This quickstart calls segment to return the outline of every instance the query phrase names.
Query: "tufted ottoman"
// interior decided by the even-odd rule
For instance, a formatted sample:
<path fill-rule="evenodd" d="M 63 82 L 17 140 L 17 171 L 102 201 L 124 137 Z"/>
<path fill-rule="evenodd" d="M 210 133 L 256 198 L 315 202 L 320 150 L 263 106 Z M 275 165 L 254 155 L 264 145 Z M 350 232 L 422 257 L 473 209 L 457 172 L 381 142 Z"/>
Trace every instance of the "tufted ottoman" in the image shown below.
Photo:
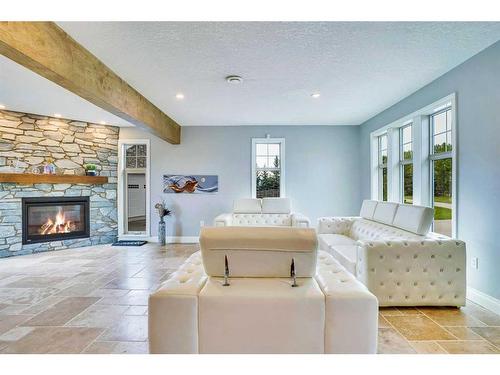
<path fill-rule="evenodd" d="M 223 278 L 218 275 L 218 270 L 209 269 L 218 276 L 210 276 L 205 272 L 204 261 L 211 257 L 211 250 L 205 251 L 202 259 L 200 251 L 194 254 L 149 298 L 149 345 L 151 353 L 375 353 L 377 344 L 378 306 L 377 299 L 330 255 L 314 248 L 310 253 L 317 263 L 310 277 L 297 278 L 298 287 L 292 288 L 290 279 L 278 272 L 277 277 L 230 277 L 230 286 L 223 286 Z M 263 250 L 270 251 L 264 239 L 261 250 L 253 242 L 251 254 Z M 246 272 L 240 263 L 237 272 Z M 279 257 L 283 257 L 283 249 L 278 249 Z M 297 269 L 301 268 L 301 262 L 297 262 Z M 200 240 L 203 252 L 203 235 Z M 229 255 L 229 268 L 232 263 Z M 239 261 L 233 258 L 233 264 Z"/>

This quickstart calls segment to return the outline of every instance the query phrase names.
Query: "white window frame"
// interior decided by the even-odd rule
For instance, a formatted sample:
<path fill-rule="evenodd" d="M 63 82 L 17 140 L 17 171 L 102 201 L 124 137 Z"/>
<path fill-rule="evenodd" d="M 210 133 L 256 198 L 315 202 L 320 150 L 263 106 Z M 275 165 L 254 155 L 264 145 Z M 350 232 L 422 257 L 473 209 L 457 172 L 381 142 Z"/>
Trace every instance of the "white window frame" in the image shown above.
<path fill-rule="evenodd" d="M 452 93 L 416 111 L 370 133 L 371 199 L 379 200 L 378 153 L 378 136 L 388 133 L 388 201 L 402 202 L 401 183 L 400 176 L 401 172 L 400 159 L 400 142 L 399 129 L 412 122 L 413 170 L 413 204 L 419 205 L 432 206 L 433 202 L 431 170 L 431 160 L 432 150 L 430 145 L 431 141 L 430 126 L 430 115 L 441 111 L 445 108 L 451 107 L 451 117 L 452 143 L 453 147 L 451 152 L 452 162 L 452 236 L 458 239 L 458 199 L 459 193 L 457 184 L 458 178 L 458 133 L 456 124 L 457 112 L 456 94 Z"/>
<path fill-rule="evenodd" d="M 264 138 L 252 138 L 251 163 L 251 174 L 252 198 L 256 198 L 256 177 L 257 173 L 256 162 L 256 144 L 280 144 L 280 197 L 286 197 L 285 188 L 285 138 L 272 138 L 268 136 Z"/>
<path fill-rule="evenodd" d="M 456 200 L 456 194 L 455 190 L 456 188 L 455 173 L 456 163 L 455 165 L 456 154 L 453 152 L 456 147 L 456 143 L 454 123 L 455 114 L 454 109 L 451 105 L 445 106 L 436 110 L 431 116 L 434 116 L 450 109 L 451 111 L 451 127 L 452 147 L 452 151 L 448 151 L 439 153 L 434 153 L 433 130 L 433 123 L 430 119 L 429 115 L 428 135 L 429 151 L 428 153 L 429 157 L 429 180 L 430 204 L 434 208 L 434 182 L 433 163 L 438 160 L 450 158 L 452 159 L 452 233 L 456 233 L 456 204 L 454 204 Z"/>
<path fill-rule="evenodd" d="M 148 240 L 151 234 L 150 211 L 150 180 L 151 156 L 150 139 L 121 139 L 118 143 L 118 178 L 117 201 L 118 223 L 118 236 L 120 240 L 133 239 L 141 239 Z M 131 233 L 127 233 L 127 222 L 125 221 L 127 209 L 126 195 L 125 190 L 127 186 L 127 172 L 145 173 L 146 187 L 146 229 L 144 233 L 139 234 Z M 126 169 L 125 150 L 125 145 L 146 145 L 146 168 Z"/>
<path fill-rule="evenodd" d="M 377 137 L 377 161 L 378 167 L 377 165 L 378 171 L 378 200 L 383 200 L 383 170 L 384 168 L 388 170 L 389 138 L 387 133 L 383 133 Z M 384 136 L 386 137 L 386 145 L 387 159 L 384 164 L 381 160 L 381 156 L 382 152 L 381 145 L 381 141 Z M 387 201 L 389 198 L 389 181 L 387 175 Z"/>
<path fill-rule="evenodd" d="M 413 141 L 414 137 L 413 138 L 414 129 L 413 122 L 410 122 L 398 128 L 399 134 L 399 166 L 400 170 L 399 174 L 400 188 L 400 202 L 404 204 L 404 167 L 407 165 L 414 164 L 414 145 Z M 412 147 L 411 151 L 412 151 L 412 159 L 404 159 L 404 146 L 403 133 L 405 128 L 411 127 L 411 131 L 412 137 L 410 142 Z M 413 203 L 413 198 L 414 192 L 413 194 L 414 187 L 412 182 L 412 201 Z"/>

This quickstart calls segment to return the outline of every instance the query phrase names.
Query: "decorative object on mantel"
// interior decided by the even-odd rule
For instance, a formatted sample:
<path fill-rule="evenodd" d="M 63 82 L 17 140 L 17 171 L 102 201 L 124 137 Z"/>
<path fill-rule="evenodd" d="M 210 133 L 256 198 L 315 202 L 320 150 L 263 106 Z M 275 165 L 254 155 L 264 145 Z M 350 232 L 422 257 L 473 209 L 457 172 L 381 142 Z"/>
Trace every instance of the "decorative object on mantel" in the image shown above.
<path fill-rule="evenodd" d="M 158 212 L 160 219 L 158 226 L 158 241 L 160 245 L 160 246 L 164 246 L 166 243 L 166 224 L 164 220 L 165 215 L 166 216 L 170 216 L 171 214 L 171 210 L 167 209 L 164 200 L 160 203 L 155 204 L 155 208 Z"/>
<path fill-rule="evenodd" d="M 12 169 L 12 173 L 21 173 L 23 172 L 23 168 L 19 167 L 21 166 L 21 162 L 19 158 L 15 158 L 17 159 L 11 160 L 10 167 L 11 171 Z"/>
<path fill-rule="evenodd" d="M 163 175 L 163 193 L 190 193 L 199 194 L 214 193 L 218 192 L 218 175 Z"/>
<path fill-rule="evenodd" d="M 53 164 L 53 159 L 49 158 L 47 162 L 44 166 L 44 170 L 43 171 L 44 174 L 56 174 L 56 167 L 54 163 Z"/>
<path fill-rule="evenodd" d="M 97 176 L 97 168 L 95 164 L 85 164 L 84 166 L 86 175 L 89 176 Z"/>

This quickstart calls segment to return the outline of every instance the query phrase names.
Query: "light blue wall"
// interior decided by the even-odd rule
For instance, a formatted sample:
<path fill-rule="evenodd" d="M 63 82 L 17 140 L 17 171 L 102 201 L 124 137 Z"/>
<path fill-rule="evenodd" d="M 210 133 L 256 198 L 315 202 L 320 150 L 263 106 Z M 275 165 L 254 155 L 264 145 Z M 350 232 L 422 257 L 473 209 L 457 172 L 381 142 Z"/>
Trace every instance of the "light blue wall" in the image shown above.
<path fill-rule="evenodd" d="M 236 198 L 251 197 L 251 138 L 264 137 L 269 134 L 273 137 L 285 138 L 286 170 L 286 195 L 291 198 L 293 210 L 308 215 L 315 225 L 318 217 L 330 215 L 353 215 L 359 213 L 360 203 L 359 168 L 360 162 L 358 149 L 359 135 L 359 126 L 255 126 L 211 127 L 182 127 L 181 145 L 171 145 L 156 137 L 133 128 L 121 128 L 120 139 L 151 139 L 151 193 L 152 205 L 163 197 L 173 208 L 175 218 L 169 219 L 168 232 L 170 236 L 198 236 L 201 219 L 208 225 L 212 225 L 213 220 L 218 214 L 231 211 L 233 202 Z M 162 194 L 162 174 L 212 174 L 219 175 L 219 192 L 211 195 Z M 152 211 L 152 224 L 157 222 L 156 214 Z M 152 225 L 152 232 L 156 235 L 156 225 Z"/>
<path fill-rule="evenodd" d="M 458 180 L 457 210 L 458 218 L 458 237 L 467 242 L 468 272 L 468 284 L 474 288 L 499 299 L 500 295 L 500 161 L 500 41 L 398 103 L 362 124 L 360 133 L 361 159 L 361 193 L 363 198 L 370 198 L 370 172 L 369 137 L 371 132 L 421 108 L 453 92 L 457 92 Z M 479 257 L 479 270 L 469 267 L 471 257 Z"/>

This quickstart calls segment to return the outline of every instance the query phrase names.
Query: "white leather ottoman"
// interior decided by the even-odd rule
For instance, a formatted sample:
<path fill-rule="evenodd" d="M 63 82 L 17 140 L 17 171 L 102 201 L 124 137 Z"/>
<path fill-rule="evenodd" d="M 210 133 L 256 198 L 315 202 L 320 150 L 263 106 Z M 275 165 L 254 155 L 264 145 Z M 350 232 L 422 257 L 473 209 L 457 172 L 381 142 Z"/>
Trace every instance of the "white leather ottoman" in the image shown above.
<path fill-rule="evenodd" d="M 221 279 L 210 277 L 199 295 L 199 349 L 201 353 L 323 353 L 324 349 L 325 301 L 324 296 L 316 281 L 312 278 L 298 279 L 299 287 L 290 288 L 290 279 L 270 278 L 250 279 L 246 278 L 230 279 L 231 287 L 223 287 Z"/>

